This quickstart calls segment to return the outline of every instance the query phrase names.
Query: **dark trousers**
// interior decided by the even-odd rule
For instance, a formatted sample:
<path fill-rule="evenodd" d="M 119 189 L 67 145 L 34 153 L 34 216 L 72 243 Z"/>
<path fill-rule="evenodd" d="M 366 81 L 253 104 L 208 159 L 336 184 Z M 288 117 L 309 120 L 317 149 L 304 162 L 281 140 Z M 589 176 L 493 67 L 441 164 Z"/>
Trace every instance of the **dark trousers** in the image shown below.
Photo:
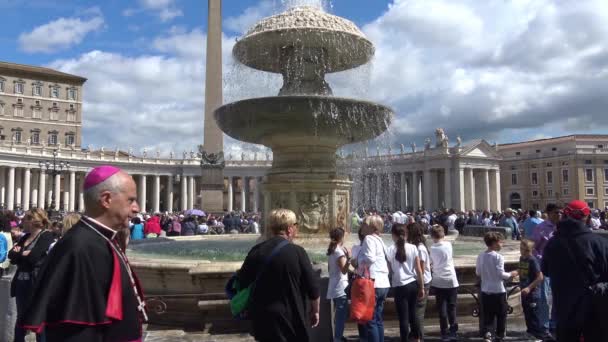
<path fill-rule="evenodd" d="M 483 293 L 482 292 L 481 297 L 483 311 L 484 327 L 484 335 L 488 332 L 493 333 L 494 331 L 494 324 L 496 324 L 496 331 L 494 336 L 504 338 L 505 336 L 507 313 L 508 309 L 506 293 L 493 294 Z"/>
<path fill-rule="evenodd" d="M 418 283 L 415 281 L 406 285 L 400 286 L 394 288 L 395 293 L 394 295 L 396 310 L 398 315 L 400 334 L 400 340 L 405 342 L 408 341 L 410 330 L 410 323 L 412 327 L 412 331 L 418 331 L 420 328 L 420 323 L 416 314 L 416 308 L 418 288 Z"/>
<path fill-rule="evenodd" d="M 33 285 L 31 280 L 23 280 L 13 279 L 13 281 L 17 283 L 15 287 L 15 296 L 17 311 L 18 315 L 21 315 L 27 308 Z M 16 324 L 14 328 L 14 342 L 25 342 L 26 330 L 20 327 Z M 36 334 L 36 342 L 45 342 L 44 332 L 41 334 Z"/>
<path fill-rule="evenodd" d="M 548 337 L 548 333 L 547 329 L 543 327 L 543 324 L 541 318 L 541 308 L 539 304 L 539 298 L 535 298 L 529 295 L 527 296 L 522 296 L 522 306 L 523 310 L 528 333 L 532 335 L 538 339 L 544 339 Z"/>
<path fill-rule="evenodd" d="M 449 323 L 449 332 L 454 333 L 458 331 L 458 325 L 456 321 L 456 305 L 458 288 L 439 288 L 433 287 L 435 294 L 437 309 L 439 314 L 441 334 L 446 336 L 448 333 L 448 321 Z"/>

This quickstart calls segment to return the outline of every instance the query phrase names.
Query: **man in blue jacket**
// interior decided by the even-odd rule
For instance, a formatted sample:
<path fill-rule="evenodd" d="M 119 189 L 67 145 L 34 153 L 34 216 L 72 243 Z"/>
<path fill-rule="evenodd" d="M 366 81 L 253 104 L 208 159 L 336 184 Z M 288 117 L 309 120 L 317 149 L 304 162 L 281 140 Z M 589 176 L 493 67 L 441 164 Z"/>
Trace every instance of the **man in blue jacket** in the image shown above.
<path fill-rule="evenodd" d="M 608 341 L 608 325 L 600 321 L 608 314 L 608 256 L 608 240 L 591 232 L 585 223 L 590 213 L 590 209 L 584 201 L 576 200 L 569 203 L 563 211 L 566 219 L 558 223 L 555 235 L 549 241 L 544 250 L 541 268 L 543 273 L 550 278 L 557 323 L 556 332 L 558 341 L 579 341 L 580 337 L 584 336 L 585 342 L 596 341 Z"/>

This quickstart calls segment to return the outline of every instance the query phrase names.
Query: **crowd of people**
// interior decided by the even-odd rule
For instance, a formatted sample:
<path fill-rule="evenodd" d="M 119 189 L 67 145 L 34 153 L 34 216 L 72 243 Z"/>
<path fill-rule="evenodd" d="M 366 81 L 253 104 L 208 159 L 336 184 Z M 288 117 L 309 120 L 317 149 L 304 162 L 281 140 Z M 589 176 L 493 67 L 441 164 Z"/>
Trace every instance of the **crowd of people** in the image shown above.
<path fill-rule="evenodd" d="M 444 238 L 452 230 L 459 230 L 466 225 L 513 226 L 513 238 L 521 239 L 518 269 L 505 273 L 504 258 L 500 253 L 505 237 L 492 230 L 484 235 L 486 250 L 477 257 L 475 273 L 479 276 L 485 341 L 502 341 L 505 337 L 507 307 L 505 281 L 517 281 L 521 290 L 521 301 L 528 333 L 537 341 L 576 341 L 584 335 L 585 341 L 608 341 L 608 328 L 594 322 L 608 313 L 608 240 L 591 232 L 606 227 L 606 212 L 592 211 L 583 201 L 573 201 L 563 208 L 550 203 L 542 213 L 507 209 L 500 213 L 472 211 L 465 213 L 449 210 L 432 212 L 394 213 L 361 212 L 351 215 L 351 229 L 336 227 L 329 232 L 330 243 L 327 250 L 329 279 L 326 299 L 334 303 L 334 341 L 344 341 L 344 327 L 349 315 L 349 291 L 356 276 L 373 279 L 375 303 L 371 320 L 358 322 L 360 341 L 384 341 L 384 304 L 391 288 L 394 295 L 401 340 L 424 341 L 425 313 L 429 293 L 435 295 L 442 341 L 457 341 L 459 328 L 456 307 L 460 283 L 454 266 L 452 244 Z M 259 233 L 258 213 L 230 213 L 221 216 L 181 213 L 141 214 L 137 204 L 135 184 L 130 176 L 115 167 L 103 166 L 94 169 L 85 177 L 84 190 L 86 211 L 81 214 L 73 213 L 51 219 L 43 209 L 0 213 L 0 273 L 14 268 L 10 295 L 15 297 L 19 319 L 14 330 L 15 342 L 25 341 L 26 330 L 35 331 L 37 341 L 137 341 L 142 339 L 142 324 L 147 318 L 142 288 L 127 259 L 126 248 L 129 241 L 164 236 L 233 233 Z M 320 288 L 306 251 L 293 242 L 299 231 L 296 213 L 286 209 L 276 209 L 269 213 L 266 230 L 273 236 L 252 248 L 236 276 L 240 286 L 250 289 L 248 316 L 253 322 L 253 336 L 259 341 L 309 341 L 309 328 L 319 324 Z M 344 239 L 351 230 L 358 234 L 359 243 L 348 248 Z M 383 233 L 391 234 L 392 242 L 388 247 L 382 238 Z"/>

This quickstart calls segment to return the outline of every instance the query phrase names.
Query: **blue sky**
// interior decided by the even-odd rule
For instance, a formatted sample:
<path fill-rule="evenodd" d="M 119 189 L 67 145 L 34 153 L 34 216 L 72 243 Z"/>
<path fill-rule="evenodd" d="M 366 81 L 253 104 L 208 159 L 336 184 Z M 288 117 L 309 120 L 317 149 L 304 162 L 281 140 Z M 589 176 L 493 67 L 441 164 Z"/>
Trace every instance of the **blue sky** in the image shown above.
<path fill-rule="evenodd" d="M 378 141 L 383 146 L 416 143 L 421 147 L 426 137 L 432 137 L 436 127 L 443 127 L 453 143 L 458 135 L 465 141 L 480 138 L 493 142 L 508 142 L 578 133 L 604 133 L 608 128 L 608 96 L 608 0 L 563 1 L 559 0 L 332 0 L 324 5 L 332 13 L 353 20 L 376 46 L 376 59 L 369 65 L 351 72 L 328 77 L 335 94 L 377 101 L 393 108 L 396 114 L 389 132 Z M 84 92 L 83 145 L 158 150 L 163 152 L 189 150 L 202 142 L 207 2 L 199 0 L 53 0 L 0 0 L 3 25 L 0 60 L 51 67 L 88 78 Z M 295 3 L 317 4 L 326 0 L 223 0 L 224 37 L 223 44 L 225 98 L 230 100 L 244 97 L 276 95 L 281 82 L 276 78 L 240 67 L 231 59 L 231 46 L 241 32 L 259 20 Z M 227 147 L 236 151 L 259 149 L 227 139 Z"/>

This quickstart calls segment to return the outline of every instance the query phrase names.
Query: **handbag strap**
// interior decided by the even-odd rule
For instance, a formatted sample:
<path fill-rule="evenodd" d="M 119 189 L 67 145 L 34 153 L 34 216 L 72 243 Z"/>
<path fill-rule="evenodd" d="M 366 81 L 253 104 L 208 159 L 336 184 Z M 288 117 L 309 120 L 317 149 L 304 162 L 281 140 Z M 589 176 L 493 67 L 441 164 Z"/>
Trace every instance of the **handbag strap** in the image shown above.
<path fill-rule="evenodd" d="M 283 240 L 278 244 L 274 247 L 270 255 L 267 256 L 262 267 L 259 271 L 254 282 L 257 282 L 269 264 L 273 257 L 274 257 L 279 253 L 282 248 L 289 244 L 289 240 Z"/>

